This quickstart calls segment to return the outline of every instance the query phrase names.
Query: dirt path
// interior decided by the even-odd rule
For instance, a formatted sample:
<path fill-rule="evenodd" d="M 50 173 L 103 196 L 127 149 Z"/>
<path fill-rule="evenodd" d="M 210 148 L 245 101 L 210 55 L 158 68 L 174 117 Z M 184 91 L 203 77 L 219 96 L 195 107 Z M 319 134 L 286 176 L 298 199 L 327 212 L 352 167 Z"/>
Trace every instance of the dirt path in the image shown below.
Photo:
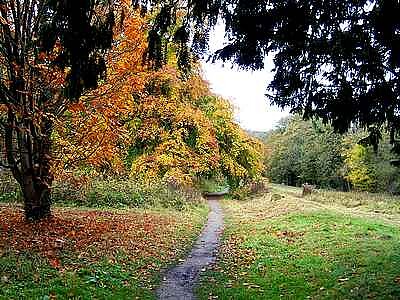
<path fill-rule="evenodd" d="M 171 269 L 164 275 L 164 279 L 161 285 L 157 291 L 157 296 L 159 300 L 170 299 L 178 299 L 187 300 L 196 299 L 193 292 L 193 289 L 198 280 L 201 271 L 211 264 L 215 262 L 216 258 L 216 254 L 219 244 L 220 238 L 220 234 L 223 228 L 223 215 L 218 201 L 218 197 L 208 197 L 208 203 L 211 210 L 208 217 L 208 221 L 203 231 L 196 242 L 192 250 L 184 262 Z"/>

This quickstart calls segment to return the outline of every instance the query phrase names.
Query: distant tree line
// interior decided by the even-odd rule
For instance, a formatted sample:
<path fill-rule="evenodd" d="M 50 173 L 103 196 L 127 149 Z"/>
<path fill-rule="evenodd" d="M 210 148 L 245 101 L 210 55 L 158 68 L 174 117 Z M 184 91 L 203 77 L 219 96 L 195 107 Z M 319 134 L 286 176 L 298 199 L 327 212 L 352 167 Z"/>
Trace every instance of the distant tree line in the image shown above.
<path fill-rule="evenodd" d="M 330 125 L 325 125 L 321 120 L 311 120 L 305 121 L 299 116 L 292 116 L 281 120 L 277 128 L 269 132 L 265 139 L 268 149 L 266 160 L 267 170 L 267 175 L 273 182 L 296 186 L 306 183 L 314 184 L 322 188 L 331 188 L 343 190 L 357 190 L 373 192 L 388 192 L 397 193 L 399 189 L 400 178 L 398 168 L 391 165 L 390 160 L 396 158 L 392 152 L 388 136 L 383 136 L 382 141 L 377 148 L 358 142 L 369 134 L 363 130 L 355 128 L 345 135 L 336 133 Z"/>

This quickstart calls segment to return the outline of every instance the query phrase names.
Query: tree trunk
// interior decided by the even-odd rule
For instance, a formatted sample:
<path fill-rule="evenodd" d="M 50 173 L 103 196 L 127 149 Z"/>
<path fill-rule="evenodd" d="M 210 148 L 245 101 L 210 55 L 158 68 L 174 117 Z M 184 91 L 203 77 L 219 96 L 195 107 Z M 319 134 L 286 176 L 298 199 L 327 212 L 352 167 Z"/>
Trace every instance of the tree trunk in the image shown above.
<path fill-rule="evenodd" d="M 25 218 L 28 220 L 38 220 L 47 217 L 51 215 L 50 206 L 51 205 L 50 188 L 43 183 L 41 179 L 34 180 L 32 176 L 23 176 L 23 185 L 22 189 L 24 198 L 24 202 Z"/>
<path fill-rule="evenodd" d="M 42 120 L 41 124 L 36 126 L 31 122 L 20 123 L 19 127 L 15 126 L 15 117 L 11 112 L 9 115 L 9 125 L 6 129 L 5 136 L 5 142 L 7 150 L 7 158 L 14 177 L 20 185 L 24 200 L 25 218 L 30 221 L 37 220 L 50 216 L 51 196 L 51 186 L 53 181 L 53 177 L 51 171 L 51 136 L 53 125 L 50 120 Z"/>
<path fill-rule="evenodd" d="M 25 216 L 27 220 L 38 220 L 50 216 L 51 212 L 50 210 L 51 202 L 51 188 L 53 177 L 50 171 L 50 167 L 49 154 L 41 152 L 39 160 L 33 165 L 33 168 L 29 169 L 22 173 L 20 185 L 21 187 L 24 199 L 24 204 Z"/>
<path fill-rule="evenodd" d="M 51 186 L 53 181 L 53 177 L 51 173 L 51 142 L 52 122 L 48 121 L 44 121 L 41 127 L 41 134 L 37 136 L 27 143 L 32 145 L 31 157 L 27 156 L 25 160 L 22 153 L 22 163 L 24 172 L 22 172 L 21 184 L 24 200 L 25 217 L 29 220 L 38 220 L 50 216 L 51 212 L 50 208 L 51 204 Z M 23 167 L 26 163 L 28 167 Z"/>

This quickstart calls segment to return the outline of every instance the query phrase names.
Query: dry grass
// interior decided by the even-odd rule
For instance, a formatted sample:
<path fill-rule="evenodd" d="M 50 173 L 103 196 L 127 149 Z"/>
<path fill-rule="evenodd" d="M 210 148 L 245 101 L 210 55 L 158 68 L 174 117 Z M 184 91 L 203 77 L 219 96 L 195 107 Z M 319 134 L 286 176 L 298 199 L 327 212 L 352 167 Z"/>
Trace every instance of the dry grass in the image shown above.
<path fill-rule="evenodd" d="M 301 196 L 302 188 L 292 187 L 274 184 L 271 183 L 272 193 L 276 195 L 283 195 L 293 200 L 296 199 L 301 203 L 313 202 L 316 207 L 323 209 L 331 209 L 341 213 L 353 214 L 356 216 L 378 218 L 393 223 L 400 224 L 400 196 L 378 193 L 356 192 L 345 192 L 326 190 L 315 190 L 312 194 L 302 198 Z"/>

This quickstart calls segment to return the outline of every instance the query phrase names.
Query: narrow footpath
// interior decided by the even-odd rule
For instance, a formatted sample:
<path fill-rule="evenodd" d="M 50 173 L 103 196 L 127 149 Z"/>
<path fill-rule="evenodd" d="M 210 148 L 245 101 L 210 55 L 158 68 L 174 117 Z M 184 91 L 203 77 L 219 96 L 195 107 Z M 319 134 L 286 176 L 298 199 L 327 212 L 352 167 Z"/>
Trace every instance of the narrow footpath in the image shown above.
<path fill-rule="evenodd" d="M 169 270 L 164 276 L 164 280 L 158 290 L 156 291 L 158 299 L 163 300 L 171 299 L 188 300 L 196 299 L 193 290 L 199 278 L 201 271 L 215 262 L 220 241 L 220 237 L 223 227 L 223 215 L 219 203 L 219 197 L 208 197 L 208 202 L 210 209 L 207 224 L 199 237 L 190 253 L 184 262 Z"/>

